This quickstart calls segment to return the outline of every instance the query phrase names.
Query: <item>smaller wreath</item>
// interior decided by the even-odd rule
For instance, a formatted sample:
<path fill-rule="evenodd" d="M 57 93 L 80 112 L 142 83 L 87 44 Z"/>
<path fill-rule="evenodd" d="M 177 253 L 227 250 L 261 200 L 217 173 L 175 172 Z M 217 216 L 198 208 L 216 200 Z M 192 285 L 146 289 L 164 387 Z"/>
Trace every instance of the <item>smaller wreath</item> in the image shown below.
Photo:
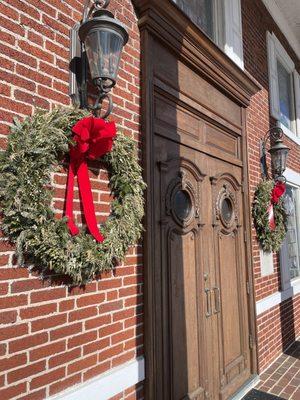
<path fill-rule="evenodd" d="M 72 236 L 69 232 L 66 218 L 58 219 L 52 207 L 52 194 L 51 179 L 53 172 L 60 170 L 69 152 L 69 146 L 74 143 L 72 137 L 72 129 L 77 122 L 88 115 L 85 111 L 76 109 L 58 108 L 50 112 L 40 111 L 21 122 L 15 120 L 9 137 L 7 150 L 1 153 L 0 162 L 0 201 L 2 208 L 2 230 L 15 243 L 19 263 L 23 265 L 25 258 L 28 265 L 34 265 L 44 276 L 69 277 L 69 285 L 79 285 L 87 283 L 104 271 L 113 269 L 116 264 L 124 259 L 129 247 L 138 241 L 143 230 L 141 221 L 144 214 L 144 201 L 143 194 L 145 187 L 141 172 L 134 140 L 119 132 L 113 144 L 112 150 L 101 158 L 108 170 L 110 178 L 109 185 L 113 198 L 110 215 L 101 229 L 105 241 L 98 243 L 83 227 L 78 235 Z"/>
<path fill-rule="evenodd" d="M 268 252 L 278 252 L 285 237 L 287 230 L 287 216 L 285 211 L 283 197 L 279 197 L 276 202 L 272 202 L 272 194 L 274 190 L 274 182 L 270 180 L 264 180 L 256 187 L 252 209 L 252 215 L 257 236 L 259 242 L 263 251 Z M 275 222 L 274 227 L 270 226 L 270 207 L 271 203 L 273 206 L 274 220 Z"/>

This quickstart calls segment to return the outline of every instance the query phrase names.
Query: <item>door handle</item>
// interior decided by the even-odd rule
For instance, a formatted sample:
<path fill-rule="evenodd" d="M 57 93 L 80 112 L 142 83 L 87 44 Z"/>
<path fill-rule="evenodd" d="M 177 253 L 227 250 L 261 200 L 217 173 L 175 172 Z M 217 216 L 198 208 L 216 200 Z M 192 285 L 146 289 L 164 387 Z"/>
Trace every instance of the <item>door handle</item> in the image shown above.
<path fill-rule="evenodd" d="M 221 300 L 220 289 L 219 287 L 215 287 L 213 288 L 214 294 L 214 314 L 216 314 L 220 313 L 221 309 Z"/>
<path fill-rule="evenodd" d="M 212 306 L 211 293 L 211 289 L 207 288 L 205 289 L 206 299 L 206 316 L 207 318 L 211 316 L 212 314 Z"/>

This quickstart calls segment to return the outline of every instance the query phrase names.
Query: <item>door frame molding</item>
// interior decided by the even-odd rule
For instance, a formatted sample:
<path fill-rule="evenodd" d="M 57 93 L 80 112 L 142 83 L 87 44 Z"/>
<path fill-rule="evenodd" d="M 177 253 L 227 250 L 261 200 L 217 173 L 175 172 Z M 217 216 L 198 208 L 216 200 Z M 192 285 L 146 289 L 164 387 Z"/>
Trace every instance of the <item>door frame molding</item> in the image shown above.
<path fill-rule="evenodd" d="M 248 304 L 249 310 L 249 321 L 250 331 L 253 336 L 253 344 L 251 352 L 252 375 L 256 374 L 258 368 L 256 338 L 256 322 L 255 303 L 253 285 L 254 279 L 253 275 L 251 226 L 250 207 L 248 173 L 248 163 L 246 127 L 246 109 L 250 103 L 250 98 L 262 88 L 249 74 L 243 71 L 204 34 L 169 0 L 132 0 L 137 13 L 141 37 L 141 72 L 142 99 L 141 107 L 142 153 L 144 173 L 144 177 L 147 184 L 146 197 L 145 233 L 143 250 L 145 294 L 144 293 L 146 382 L 145 389 L 145 399 L 150 400 L 161 400 L 156 398 L 158 381 L 155 354 L 155 324 L 153 316 L 154 304 L 154 282 L 153 269 L 154 261 L 153 257 L 154 245 L 154 216 L 152 210 L 154 210 L 153 188 L 155 183 L 153 179 L 154 164 L 153 149 L 153 123 L 152 118 L 153 112 L 153 64 L 156 60 L 149 51 L 153 38 L 158 40 L 182 61 L 224 93 L 232 100 L 243 108 L 242 114 L 243 126 L 242 144 L 243 172 L 244 176 L 243 189 L 245 231 L 247 235 L 246 253 L 247 257 L 247 279 L 249 283 L 250 291 Z"/>

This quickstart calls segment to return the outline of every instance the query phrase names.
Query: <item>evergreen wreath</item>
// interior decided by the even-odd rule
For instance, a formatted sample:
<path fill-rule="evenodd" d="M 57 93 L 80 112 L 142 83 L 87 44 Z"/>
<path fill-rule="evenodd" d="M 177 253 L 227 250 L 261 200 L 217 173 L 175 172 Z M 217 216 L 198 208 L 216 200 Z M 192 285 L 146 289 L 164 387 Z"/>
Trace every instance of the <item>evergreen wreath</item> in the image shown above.
<path fill-rule="evenodd" d="M 271 180 L 264 180 L 256 187 L 252 209 L 252 216 L 254 221 L 254 225 L 256 230 L 257 238 L 264 252 L 278 252 L 287 231 L 286 225 L 287 221 L 287 217 L 284 206 L 283 198 L 281 197 L 278 202 L 273 204 L 274 216 L 276 226 L 274 230 L 270 229 L 268 208 L 270 204 L 274 186 L 274 182 Z"/>
<path fill-rule="evenodd" d="M 143 228 L 141 221 L 144 214 L 144 203 L 143 194 L 145 187 L 141 174 L 141 168 L 138 162 L 134 140 L 119 132 L 114 142 L 112 150 L 101 159 L 106 165 L 110 175 L 109 187 L 113 196 L 111 214 L 101 229 L 105 238 L 102 243 L 98 243 L 83 228 L 77 236 L 70 236 L 65 218 L 57 219 L 51 205 L 52 201 L 51 178 L 52 173 L 60 169 L 72 142 L 72 127 L 81 119 L 87 115 L 86 111 L 66 108 L 58 108 L 50 112 L 39 111 L 22 122 L 15 120 L 9 137 L 7 150 L 0 154 L 0 201 L 2 208 L 2 229 L 12 242 L 16 243 L 16 252 L 19 263 L 36 266 L 43 276 L 53 275 L 58 276 L 67 276 L 71 285 L 85 284 L 104 271 L 111 270 L 116 264 L 124 259 L 129 246 L 134 244 L 139 240 Z"/>

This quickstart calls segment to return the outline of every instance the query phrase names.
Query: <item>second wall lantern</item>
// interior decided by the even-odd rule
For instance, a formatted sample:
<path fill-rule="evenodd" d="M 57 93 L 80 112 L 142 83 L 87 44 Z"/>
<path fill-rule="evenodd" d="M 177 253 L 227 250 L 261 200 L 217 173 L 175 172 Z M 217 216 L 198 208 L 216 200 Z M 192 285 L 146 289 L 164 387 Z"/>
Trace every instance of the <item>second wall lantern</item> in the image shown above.
<path fill-rule="evenodd" d="M 271 158 L 271 164 L 272 176 L 275 181 L 281 180 L 285 180 L 283 174 L 286 168 L 287 159 L 288 155 L 290 149 L 283 143 L 283 138 L 284 134 L 282 129 L 278 127 L 272 127 L 267 133 L 264 138 L 261 142 L 261 157 L 262 175 L 267 178 L 269 178 L 266 155 L 266 148 L 268 140 L 270 141 L 270 146 L 269 151 Z"/>

